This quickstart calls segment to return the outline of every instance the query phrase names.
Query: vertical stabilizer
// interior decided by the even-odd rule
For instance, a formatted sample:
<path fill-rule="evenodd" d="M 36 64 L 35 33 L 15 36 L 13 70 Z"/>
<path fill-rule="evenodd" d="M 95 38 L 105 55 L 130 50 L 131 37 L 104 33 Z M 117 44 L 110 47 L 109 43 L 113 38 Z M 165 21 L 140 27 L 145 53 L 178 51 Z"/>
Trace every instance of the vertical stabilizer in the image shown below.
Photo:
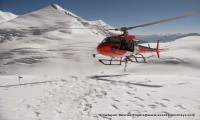
<path fill-rule="evenodd" d="M 160 53 L 159 46 L 159 39 L 157 42 L 156 54 L 157 52 L 157 57 L 160 58 L 159 51 Z"/>

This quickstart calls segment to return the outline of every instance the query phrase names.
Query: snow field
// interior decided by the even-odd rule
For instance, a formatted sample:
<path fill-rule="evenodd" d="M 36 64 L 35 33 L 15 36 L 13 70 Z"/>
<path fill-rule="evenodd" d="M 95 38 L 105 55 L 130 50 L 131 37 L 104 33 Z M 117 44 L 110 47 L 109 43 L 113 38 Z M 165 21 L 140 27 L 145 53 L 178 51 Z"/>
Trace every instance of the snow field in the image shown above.
<path fill-rule="evenodd" d="M 153 56 L 147 59 L 147 63 L 128 63 L 127 71 L 123 73 L 124 65 L 118 66 L 105 66 L 98 62 L 98 58 L 92 58 L 92 52 L 98 44 L 104 39 L 107 32 L 103 29 L 101 25 L 107 25 L 100 20 L 89 22 L 82 19 L 56 5 L 47 7 L 31 13 L 22 16 L 0 25 L 3 30 L 4 39 L 0 46 L 0 119 L 3 120 L 93 120 L 133 120 L 150 120 L 159 119 L 163 120 L 167 119 L 180 120 L 200 120 L 200 78 L 199 74 L 200 68 L 199 56 L 200 48 L 200 37 L 196 36 L 187 37 L 166 43 L 161 43 L 160 48 L 166 49 L 160 53 L 161 59 L 159 59 L 153 54 L 145 54 L 145 56 Z M 149 117 L 139 116 L 120 116 L 119 114 L 127 115 L 134 114 L 162 114 L 166 115 L 173 114 L 196 115 L 194 116 L 175 116 L 171 117 L 165 116 L 153 116 Z M 69 27 L 76 28 L 82 28 L 87 26 L 95 28 L 95 30 L 85 29 L 68 29 Z M 18 76 L 21 76 L 21 84 L 20 86 Z M 16 31 L 21 34 L 14 35 Z M 151 44 L 152 47 L 157 45 Z"/>

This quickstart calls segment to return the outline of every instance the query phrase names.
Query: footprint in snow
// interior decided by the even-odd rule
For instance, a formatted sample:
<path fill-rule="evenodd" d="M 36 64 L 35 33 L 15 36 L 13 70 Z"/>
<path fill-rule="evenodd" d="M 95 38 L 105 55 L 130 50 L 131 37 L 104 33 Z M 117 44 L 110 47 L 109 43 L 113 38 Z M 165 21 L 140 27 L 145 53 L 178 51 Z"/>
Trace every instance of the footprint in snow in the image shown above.
<path fill-rule="evenodd" d="M 156 104 L 161 106 L 162 107 L 168 107 L 162 103 L 158 102 L 153 102 Z"/>
<path fill-rule="evenodd" d="M 70 77 L 76 80 L 78 80 L 78 77 L 76 76 L 72 76 Z"/>
<path fill-rule="evenodd" d="M 165 112 L 167 111 L 162 111 L 162 113 L 169 114 L 171 113 Z"/>
<path fill-rule="evenodd" d="M 135 86 L 129 84 L 129 85 L 126 86 L 131 89 L 135 89 Z"/>
<path fill-rule="evenodd" d="M 144 105 L 140 104 L 135 104 L 141 107 L 146 107 Z"/>
<path fill-rule="evenodd" d="M 85 115 L 90 116 L 90 112 L 92 108 L 92 105 L 90 104 L 85 104 L 85 106 L 81 112 L 81 113 Z"/>
<path fill-rule="evenodd" d="M 137 101 L 133 100 L 128 100 L 126 101 L 137 103 Z"/>
<path fill-rule="evenodd" d="M 164 98 L 161 100 L 166 101 L 170 102 L 170 100 L 165 98 Z"/>
<path fill-rule="evenodd" d="M 56 110 L 57 113 L 61 114 L 63 112 L 60 110 Z"/>
<path fill-rule="evenodd" d="M 152 96 L 148 93 L 146 95 L 148 96 Z"/>
<path fill-rule="evenodd" d="M 101 91 L 101 92 L 105 97 L 107 94 L 107 92 L 105 91 Z"/>
<path fill-rule="evenodd" d="M 137 99 L 141 101 L 143 101 L 145 100 L 139 97 L 134 97 Z"/>
<path fill-rule="evenodd" d="M 141 111 L 139 110 L 131 110 L 127 113 L 133 114 L 136 113 L 141 113 Z"/>
<path fill-rule="evenodd" d="M 187 109 L 185 108 L 181 105 L 177 105 L 173 107 L 177 107 L 181 109 Z"/>
<path fill-rule="evenodd" d="M 40 117 L 38 116 L 42 113 L 35 111 L 34 111 L 37 117 Z"/>
<path fill-rule="evenodd" d="M 177 85 L 181 85 L 192 84 L 188 82 L 180 82 L 182 83 L 178 83 L 173 86 Z"/>
<path fill-rule="evenodd" d="M 162 113 L 169 115 L 168 118 L 171 118 L 173 116 L 170 116 L 170 113 L 165 111 L 162 111 Z"/>
<path fill-rule="evenodd" d="M 116 102 L 121 102 L 113 97 L 111 97 L 112 100 Z"/>
<path fill-rule="evenodd" d="M 114 104 L 112 104 L 112 106 L 113 108 L 118 110 L 118 107 Z"/>
<path fill-rule="evenodd" d="M 158 107 L 157 105 L 149 105 L 150 108 L 154 109 Z"/>
<path fill-rule="evenodd" d="M 118 82 L 114 81 L 109 82 L 113 85 L 117 85 L 117 83 Z"/>
<path fill-rule="evenodd" d="M 29 107 L 31 106 L 27 104 L 25 105 L 27 109 L 31 108 Z"/>
<path fill-rule="evenodd" d="M 125 92 L 129 95 L 134 95 L 136 94 L 129 92 Z"/>
<path fill-rule="evenodd" d="M 106 116 L 102 116 L 104 120 L 112 120 L 112 117 Z"/>

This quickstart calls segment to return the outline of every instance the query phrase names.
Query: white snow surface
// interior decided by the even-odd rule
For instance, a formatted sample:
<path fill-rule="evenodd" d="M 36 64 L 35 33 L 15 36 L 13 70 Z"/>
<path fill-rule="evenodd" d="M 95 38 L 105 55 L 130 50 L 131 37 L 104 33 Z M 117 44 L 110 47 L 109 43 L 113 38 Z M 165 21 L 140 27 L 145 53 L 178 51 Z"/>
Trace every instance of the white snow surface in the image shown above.
<path fill-rule="evenodd" d="M 11 20 L 17 17 L 17 15 L 13 14 L 14 13 L 0 11 L 0 24 L 7 21 Z"/>
<path fill-rule="evenodd" d="M 21 30 L 30 30 L 23 36 L 14 36 L 10 39 L 5 38 L 4 42 L 0 43 L 0 120 L 110 120 L 152 120 L 159 119 L 164 120 L 168 119 L 173 120 L 200 120 L 200 57 L 200 36 L 194 36 L 182 38 L 175 41 L 160 44 L 161 48 L 166 49 L 160 53 L 161 58 L 159 59 L 155 56 L 148 58 L 146 63 L 128 63 L 127 71 L 123 72 L 124 64 L 120 66 L 105 66 L 98 62 L 98 58 L 92 58 L 92 53 L 95 48 L 105 37 L 101 34 L 97 34 L 89 29 L 66 29 L 69 27 L 86 27 L 82 22 L 72 16 L 64 14 L 62 11 L 54 9 L 51 7 L 47 7 L 20 17 L 5 23 L 9 26 L 0 25 L 1 28 L 13 28 Z M 156 115 L 158 116 L 133 116 L 136 115 Z M 30 31 L 39 32 L 38 34 L 31 34 Z M 96 25 L 103 22 L 95 22 L 91 22 Z M 151 47 L 155 47 L 157 44 L 151 44 Z M 21 76 L 20 80 L 21 86 L 19 83 L 19 76 Z M 145 54 L 146 57 L 152 54 Z"/>

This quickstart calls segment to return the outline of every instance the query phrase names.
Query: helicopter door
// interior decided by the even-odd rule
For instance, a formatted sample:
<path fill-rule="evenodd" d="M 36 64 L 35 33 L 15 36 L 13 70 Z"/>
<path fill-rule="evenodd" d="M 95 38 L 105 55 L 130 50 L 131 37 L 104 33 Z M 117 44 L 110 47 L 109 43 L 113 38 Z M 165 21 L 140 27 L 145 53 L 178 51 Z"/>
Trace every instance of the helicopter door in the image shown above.
<path fill-rule="evenodd" d="M 133 40 L 126 38 L 122 38 L 121 43 L 120 49 L 126 51 L 134 52 L 134 44 Z"/>

